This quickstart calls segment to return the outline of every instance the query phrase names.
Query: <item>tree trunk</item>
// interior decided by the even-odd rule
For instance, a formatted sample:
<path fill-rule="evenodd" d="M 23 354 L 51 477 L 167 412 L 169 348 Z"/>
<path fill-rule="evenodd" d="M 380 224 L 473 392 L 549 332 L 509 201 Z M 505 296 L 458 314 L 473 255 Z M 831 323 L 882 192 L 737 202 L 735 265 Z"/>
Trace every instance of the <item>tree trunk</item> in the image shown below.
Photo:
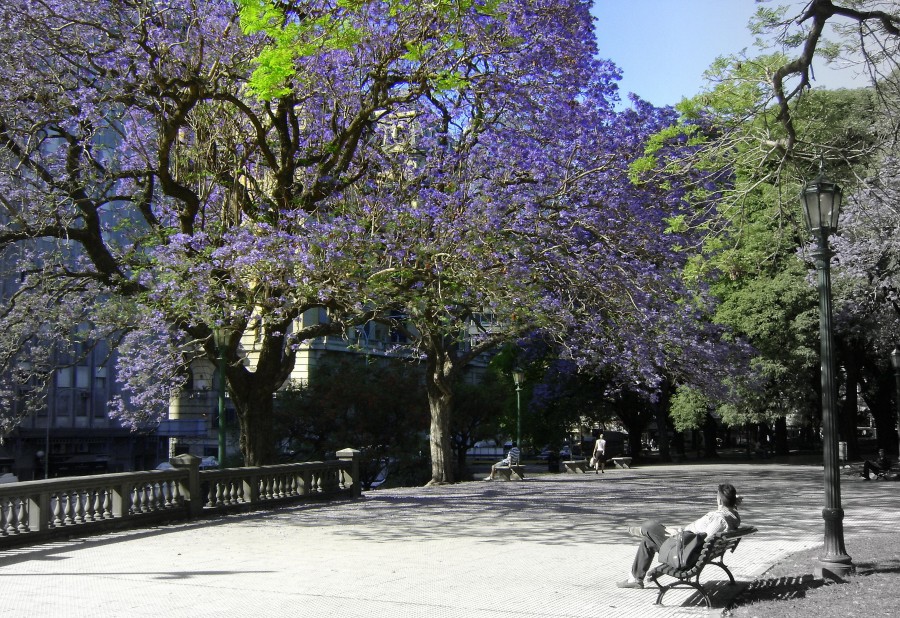
<path fill-rule="evenodd" d="M 858 400 L 858 388 L 860 377 L 860 356 L 856 347 L 851 347 L 843 352 L 846 358 L 845 369 L 846 377 L 844 402 L 839 417 L 839 439 L 847 443 L 847 455 L 849 460 L 856 460 L 860 458 L 857 430 Z"/>
<path fill-rule="evenodd" d="M 240 449 L 246 466 L 256 466 L 274 463 L 276 458 L 275 443 L 273 432 L 273 399 L 274 391 L 267 393 L 264 392 L 254 398 L 254 403 L 247 405 L 238 404 L 238 398 L 234 398 L 240 426 Z"/>
<path fill-rule="evenodd" d="M 238 416 L 240 428 L 240 448 L 245 465 L 254 466 L 271 464 L 276 462 L 276 442 L 273 430 L 274 422 L 274 395 L 289 377 L 295 362 L 295 354 L 286 352 L 284 334 L 290 326 L 286 323 L 267 326 L 257 346 L 258 356 L 254 372 L 244 365 L 237 352 L 241 334 L 234 334 L 226 349 L 226 375 L 229 389 Z"/>
<path fill-rule="evenodd" d="M 452 406 L 452 393 L 441 384 L 430 379 L 427 388 L 431 418 L 429 439 L 432 467 L 432 477 L 429 484 L 441 484 L 454 482 L 454 469 L 449 432 L 449 424 Z"/>
<path fill-rule="evenodd" d="M 659 398 L 654 407 L 655 414 L 658 433 L 658 444 L 659 458 L 661 462 L 671 462 L 668 419 L 669 399 L 669 384 L 667 380 L 661 384 Z"/>
<path fill-rule="evenodd" d="M 775 419 L 775 454 L 777 455 L 786 456 L 790 454 L 787 432 L 787 424 L 786 417 L 782 416 Z"/>
<path fill-rule="evenodd" d="M 450 432 L 450 422 L 453 398 L 452 381 L 453 366 L 451 360 L 438 349 L 428 352 L 426 387 L 429 402 L 430 418 L 430 429 L 429 440 L 432 468 L 432 477 L 428 485 L 451 483 L 455 480 L 455 467 L 452 455 L 452 448 Z"/>
<path fill-rule="evenodd" d="M 716 441 L 717 435 L 717 424 L 711 413 L 707 412 L 705 419 L 703 430 L 704 440 L 704 457 L 708 459 L 716 458 L 718 457 Z"/>

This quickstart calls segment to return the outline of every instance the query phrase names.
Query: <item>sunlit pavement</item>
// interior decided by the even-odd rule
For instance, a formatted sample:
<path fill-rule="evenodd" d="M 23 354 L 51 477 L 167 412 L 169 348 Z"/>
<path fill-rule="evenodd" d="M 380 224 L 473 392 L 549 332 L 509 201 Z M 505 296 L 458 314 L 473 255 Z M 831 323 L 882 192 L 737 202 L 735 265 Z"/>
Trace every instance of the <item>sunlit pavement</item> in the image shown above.
<path fill-rule="evenodd" d="M 741 510 L 744 522 L 760 528 L 726 559 L 738 581 L 751 581 L 784 556 L 822 543 L 823 474 L 821 467 L 772 464 L 717 464 L 647 467 L 596 474 L 530 474 L 525 482 L 473 482 L 441 487 L 367 491 L 359 501 L 319 504 L 55 543 L 0 553 L 0 615 L 37 617 L 232 616 L 499 618 L 510 617 L 695 616 L 709 613 L 689 592 L 670 591 L 663 606 L 654 605 L 656 589 L 624 590 L 614 584 L 627 576 L 636 542 L 624 534 L 624 526 L 650 517 L 674 524 L 684 524 L 715 507 L 715 485 L 731 481 L 746 498 Z M 900 484 L 842 478 L 847 548 L 852 557 L 853 537 L 900 524 Z M 741 588 L 715 584 L 714 615 Z M 724 574 L 713 566 L 703 576 L 720 580 Z"/>

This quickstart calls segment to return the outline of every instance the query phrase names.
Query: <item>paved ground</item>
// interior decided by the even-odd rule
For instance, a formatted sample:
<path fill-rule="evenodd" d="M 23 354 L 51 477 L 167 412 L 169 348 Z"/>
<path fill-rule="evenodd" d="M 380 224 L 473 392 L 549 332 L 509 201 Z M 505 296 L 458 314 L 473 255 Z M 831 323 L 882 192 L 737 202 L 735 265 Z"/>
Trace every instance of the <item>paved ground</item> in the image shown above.
<path fill-rule="evenodd" d="M 759 528 L 728 561 L 737 579 L 749 582 L 785 555 L 821 543 L 822 467 L 732 464 L 726 465 L 671 466 L 609 471 L 605 475 L 534 474 L 524 482 L 475 482 L 443 487 L 369 491 L 358 501 L 309 505 L 281 510 L 115 534 L 0 552 L 0 616 L 316 617 L 545 618 L 707 616 L 707 612 L 685 593 L 666 595 L 666 607 L 654 606 L 654 590 L 620 590 L 614 584 L 627 575 L 636 542 L 622 535 L 624 526 L 650 516 L 672 524 L 684 524 L 715 506 L 715 484 L 729 480 L 744 494 L 743 521 Z M 847 547 L 852 556 L 852 538 L 877 528 L 900 523 L 900 494 L 897 483 L 846 482 L 843 487 Z M 720 608 L 732 593 L 717 585 L 716 603 Z"/>

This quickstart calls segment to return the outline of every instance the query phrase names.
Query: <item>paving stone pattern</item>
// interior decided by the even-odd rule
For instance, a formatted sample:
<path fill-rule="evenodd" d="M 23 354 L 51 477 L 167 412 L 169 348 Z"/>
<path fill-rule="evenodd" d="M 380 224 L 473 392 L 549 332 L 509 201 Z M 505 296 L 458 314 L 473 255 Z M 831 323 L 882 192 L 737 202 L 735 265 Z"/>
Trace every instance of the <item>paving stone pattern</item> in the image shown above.
<path fill-rule="evenodd" d="M 473 482 L 441 487 L 375 490 L 354 501 L 323 503 L 47 544 L 0 553 L 0 616 L 236 617 L 445 618 L 499 618 L 672 617 L 709 615 L 691 591 L 670 591 L 663 606 L 655 606 L 656 589 L 622 590 L 614 584 L 628 575 L 636 541 L 624 534 L 624 527 L 651 518 L 681 526 L 715 507 L 715 485 L 731 481 L 746 498 L 741 510 L 744 522 L 759 527 L 726 561 L 742 585 L 713 584 L 715 615 L 738 593 L 784 556 L 822 543 L 823 476 L 821 467 L 749 464 L 658 466 L 586 475 L 533 473 L 523 482 Z M 855 535 L 898 523 L 898 483 L 844 483 L 843 494 L 848 548 Z M 703 578 L 722 579 L 721 570 L 709 566 Z"/>

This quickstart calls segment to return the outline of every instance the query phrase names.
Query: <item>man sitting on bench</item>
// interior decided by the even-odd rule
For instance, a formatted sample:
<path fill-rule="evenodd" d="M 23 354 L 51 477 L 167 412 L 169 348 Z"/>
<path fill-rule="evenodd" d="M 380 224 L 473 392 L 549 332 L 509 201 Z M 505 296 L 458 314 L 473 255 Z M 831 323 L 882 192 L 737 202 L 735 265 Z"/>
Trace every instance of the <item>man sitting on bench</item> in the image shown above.
<path fill-rule="evenodd" d="M 861 476 L 866 480 L 870 480 L 870 473 L 875 471 L 876 475 L 882 474 L 890 470 L 891 463 L 888 457 L 887 457 L 884 449 L 878 449 L 878 457 L 874 463 L 868 460 L 864 460 L 863 469 Z"/>
<path fill-rule="evenodd" d="M 496 473 L 496 469 L 500 467 L 506 468 L 519 465 L 520 459 L 520 451 L 515 442 L 514 442 L 506 457 L 500 461 L 492 465 L 490 475 L 484 479 L 487 480 L 493 480 Z"/>
<path fill-rule="evenodd" d="M 629 527 L 628 531 L 631 535 L 642 537 L 634 560 L 630 577 L 627 580 L 615 583 L 619 588 L 644 588 L 644 578 L 652 564 L 654 557 L 670 534 L 664 525 L 656 521 L 647 521 L 640 527 Z M 742 500 L 732 484 L 719 484 L 717 490 L 717 509 L 686 526 L 684 530 L 696 533 L 709 535 L 737 529 L 740 525 L 740 516 L 736 508 Z"/>

